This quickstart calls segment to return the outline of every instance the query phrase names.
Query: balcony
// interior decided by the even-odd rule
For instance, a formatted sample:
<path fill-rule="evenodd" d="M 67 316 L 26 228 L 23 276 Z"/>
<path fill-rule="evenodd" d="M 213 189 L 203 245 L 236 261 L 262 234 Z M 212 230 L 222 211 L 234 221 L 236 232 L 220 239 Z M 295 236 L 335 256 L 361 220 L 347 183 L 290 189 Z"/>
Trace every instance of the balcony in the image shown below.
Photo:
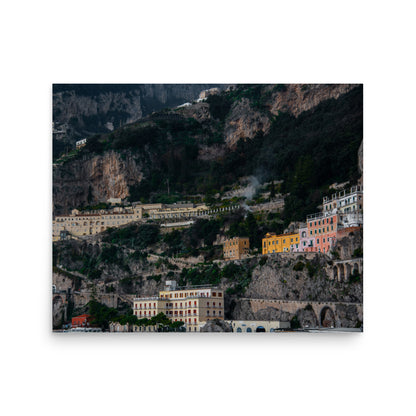
<path fill-rule="evenodd" d="M 321 212 L 307 215 L 307 222 L 315 220 L 321 220 L 321 219 L 335 216 L 337 214 L 332 213 L 332 211 L 324 211 L 326 212 Z M 332 219 L 331 222 L 332 224 Z"/>

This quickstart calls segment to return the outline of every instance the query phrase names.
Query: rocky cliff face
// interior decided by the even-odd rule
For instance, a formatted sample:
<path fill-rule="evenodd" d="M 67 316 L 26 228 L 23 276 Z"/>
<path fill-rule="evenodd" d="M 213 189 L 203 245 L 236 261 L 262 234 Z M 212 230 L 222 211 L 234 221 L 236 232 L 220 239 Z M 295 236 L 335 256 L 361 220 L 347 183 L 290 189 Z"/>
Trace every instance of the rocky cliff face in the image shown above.
<path fill-rule="evenodd" d="M 351 259 L 353 256 L 355 250 L 363 249 L 363 231 L 361 228 L 360 230 L 356 230 L 352 232 L 347 236 L 338 240 L 334 249 L 338 254 L 341 261 L 342 260 Z"/>
<path fill-rule="evenodd" d="M 361 176 L 358 182 L 361 184 L 363 184 L 363 143 L 362 141 L 359 149 L 358 152 L 358 166 Z"/>
<path fill-rule="evenodd" d="M 264 87 L 264 93 L 270 93 L 270 98 L 265 101 L 265 108 L 269 111 L 272 116 L 278 116 L 279 112 L 287 112 L 297 117 L 303 112 L 312 109 L 324 101 L 332 98 L 336 99 L 359 85 L 360 84 L 287 84 L 284 90 L 275 91 L 274 86 L 271 85 Z M 232 106 L 230 113 L 226 120 L 224 134 L 226 143 L 230 148 L 234 148 L 239 139 L 244 138 L 253 138 L 258 132 L 267 133 L 270 127 L 271 122 L 269 116 L 265 112 L 261 112 L 254 109 L 247 98 L 243 98 Z"/>
<path fill-rule="evenodd" d="M 253 138 L 259 131 L 266 133 L 270 127 L 270 120 L 266 115 L 254 110 L 251 106 L 250 102 L 247 98 L 243 98 L 242 100 L 235 103 L 232 107 L 230 113 L 227 118 L 224 131 L 225 137 L 225 141 L 228 147 L 233 148 L 241 138 Z"/>
<path fill-rule="evenodd" d="M 285 111 L 297 116 L 303 112 L 311 109 L 315 107 L 321 102 L 332 98 L 336 99 L 359 85 L 360 84 L 287 84 L 287 87 L 285 91 L 277 91 L 273 92 L 268 104 L 269 109 L 272 114 L 278 115 L 280 111 Z"/>
<path fill-rule="evenodd" d="M 340 282 L 330 279 L 325 270 L 329 260 L 327 256 L 317 253 L 317 254 L 305 256 L 294 256 L 291 258 L 285 255 L 270 255 L 263 266 L 258 265 L 253 271 L 252 280 L 246 291 L 244 296 L 250 298 L 263 299 L 304 300 L 327 301 L 362 302 L 362 290 L 360 285 L 354 285 L 347 282 Z M 300 262 L 303 263 L 303 269 L 298 271 L 294 269 L 295 265 Z"/>
<path fill-rule="evenodd" d="M 213 84 L 148 84 L 126 85 L 104 84 L 90 85 L 86 84 L 70 85 L 59 84 L 54 86 L 53 103 L 53 120 L 56 126 L 67 125 L 67 134 L 59 137 L 73 144 L 77 138 L 111 130 L 128 123 L 134 122 L 151 113 L 167 107 L 174 107 L 183 103 L 197 99 L 201 91 L 213 87 Z M 225 86 L 215 84 L 222 88 Z"/>
<path fill-rule="evenodd" d="M 129 154 L 125 154 L 122 159 L 121 154 L 113 152 L 107 152 L 102 155 L 98 155 L 91 158 L 78 159 L 59 167 L 54 167 L 53 172 L 53 192 L 54 214 L 59 215 L 69 212 L 71 209 L 92 203 L 105 202 L 110 198 L 118 198 L 125 199 L 129 194 L 129 186 L 139 182 L 142 178 L 141 168 Z"/>

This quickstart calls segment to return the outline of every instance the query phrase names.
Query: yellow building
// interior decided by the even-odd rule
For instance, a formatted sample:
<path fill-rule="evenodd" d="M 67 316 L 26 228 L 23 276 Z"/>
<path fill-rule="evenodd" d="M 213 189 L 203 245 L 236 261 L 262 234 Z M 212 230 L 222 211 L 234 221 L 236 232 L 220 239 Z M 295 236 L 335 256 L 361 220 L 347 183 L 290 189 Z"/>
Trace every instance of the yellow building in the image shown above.
<path fill-rule="evenodd" d="M 176 290 L 174 285 L 171 290 L 160 291 L 159 296 L 140 298 L 135 298 L 134 303 L 133 312 L 139 319 L 144 318 L 150 318 L 162 312 L 173 322 L 178 321 L 183 321 L 187 332 L 199 332 L 201 327 L 209 320 L 216 319 L 224 319 L 224 305 L 223 290 L 216 288 L 192 288 Z M 165 282 L 168 284 L 177 282 Z"/>
<path fill-rule="evenodd" d="M 286 252 L 290 252 L 292 247 L 299 243 L 299 233 L 284 234 L 278 235 L 274 233 L 267 233 L 264 239 L 262 239 L 262 253 L 265 254 L 277 253 Z"/>
<path fill-rule="evenodd" d="M 249 251 L 249 237 L 235 237 L 224 241 L 223 246 L 223 255 L 225 260 L 236 260 L 241 259 L 243 255 L 247 255 Z"/>

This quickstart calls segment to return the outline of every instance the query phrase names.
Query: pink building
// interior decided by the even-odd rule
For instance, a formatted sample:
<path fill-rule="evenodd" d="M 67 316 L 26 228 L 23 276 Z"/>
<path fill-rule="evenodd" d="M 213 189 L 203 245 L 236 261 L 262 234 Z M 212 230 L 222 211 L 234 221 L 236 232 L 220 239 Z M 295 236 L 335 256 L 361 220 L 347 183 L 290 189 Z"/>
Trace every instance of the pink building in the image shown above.
<path fill-rule="evenodd" d="M 313 251 L 313 247 L 315 246 L 315 237 L 311 235 L 309 235 L 308 227 L 305 225 L 304 227 L 300 228 L 299 229 L 300 242 L 299 247 L 300 245 L 300 250 L 298 251 L 304 252 L 308 252 Z"/>

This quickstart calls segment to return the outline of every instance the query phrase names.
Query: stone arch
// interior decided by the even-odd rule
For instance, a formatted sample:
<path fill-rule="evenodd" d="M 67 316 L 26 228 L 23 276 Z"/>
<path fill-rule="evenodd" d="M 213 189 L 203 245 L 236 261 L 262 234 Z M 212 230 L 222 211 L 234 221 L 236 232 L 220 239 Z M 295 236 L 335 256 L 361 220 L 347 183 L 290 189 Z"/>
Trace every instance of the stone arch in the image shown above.
<path fill-rule="evenodd" d="M 298 320 L 302 328 L 310 328 L 319 327 L 319 321 L 317 316 L 312 306 L 308 304 L 308 306 L 302 309 L 299 309 L 296 314 Z"/>
<path fill-rule="evenodd" d="M 339 277 L 339 281 L 341 281 L 341 283 L 344 279 L 344 268 L 342 264 L 338 266 Z"/>
<path fill-rule="evenodd" d="M 351 265 L 349 263 L 345 263 L 344 267 L 345 269 L 345 280 L 347 281 L 349 278 L 351 274 Z"/>
<path fill-rule="evenodd" d="M 353 274 L 359 274 L 360 272 L 360 268 L 359 263 L 355 262 L 353 265 Z"/>
<path fill-rule="evenodd" d="M 256 332 L 266 332 L 265 328 L 263 326 L 259 326 L 256 328 Z"/>
<path fill-rule="evenodd" d="M 237 332 L 242 332 L 242 331 L 241 327 L 238 327 L 236 331 Z"/>
<path fill-rule="evenodd" d="M 335 327 L 335 316 L 334 311 L 328 306 L 324 306 L 326 307 L 323 307 L 320 313 L 320 326 L 329 328 L 331 327 Z"/>
<path fill-rule="evenodd" d="M 249 327 L 247 327 L 246 332 L 250 332 L 251 334 L 252 330 L 250 327 Z"/>

